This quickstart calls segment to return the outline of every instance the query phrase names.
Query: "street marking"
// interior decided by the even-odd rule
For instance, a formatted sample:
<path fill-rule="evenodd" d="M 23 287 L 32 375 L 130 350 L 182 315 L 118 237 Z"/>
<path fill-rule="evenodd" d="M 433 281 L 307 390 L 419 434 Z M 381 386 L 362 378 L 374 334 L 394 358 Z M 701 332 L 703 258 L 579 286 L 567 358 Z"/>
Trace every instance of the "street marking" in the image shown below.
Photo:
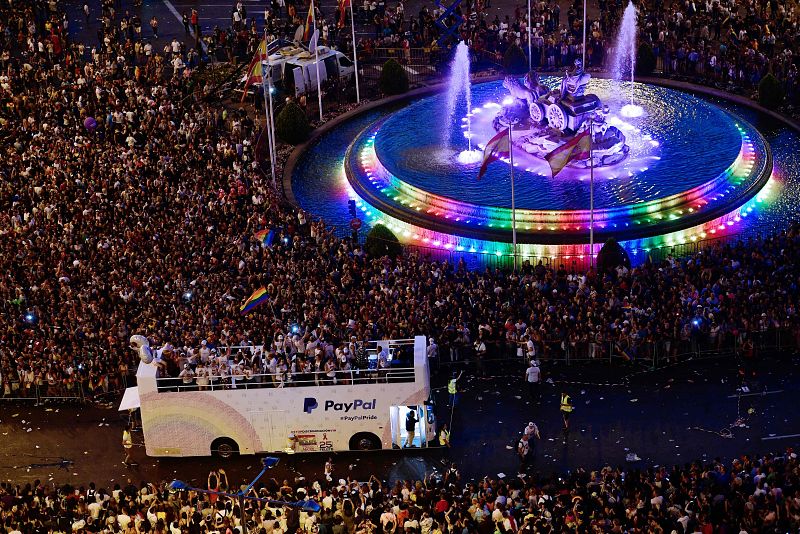
<path fill-rule="evenodd" d="M 798 434 L 792 434 L 773 436 L 762 437 L 761 439 L 764 440 L 776 440 L 792 438 L 800 437 L 800 433 L 796 433 Z"/>
<path fill-rule="evenodd" d="M 754 392 L 744 393 L 733 395 L 729 395 L 728 398 L 731 399 L 740 397 L 755 396 L 761 396 L 775 394 L 783 393 L 785 391 L 781 389 L 781 390 L 766 391 L 758 392 Z"/>
<path fill-rule="evenodd" d="M 168 0 L 162 0 L 164 4 L 167 8 L 181 24 L 183 20 L 182 16 L 177 10 L 173 4 Z M 205 53 L 207 53 L 207 45 L 201 38 L 199 41 L 202 48 Z M 197 38 L 194 31 L 190 24 L 190 34 L 196 38 Z"/>

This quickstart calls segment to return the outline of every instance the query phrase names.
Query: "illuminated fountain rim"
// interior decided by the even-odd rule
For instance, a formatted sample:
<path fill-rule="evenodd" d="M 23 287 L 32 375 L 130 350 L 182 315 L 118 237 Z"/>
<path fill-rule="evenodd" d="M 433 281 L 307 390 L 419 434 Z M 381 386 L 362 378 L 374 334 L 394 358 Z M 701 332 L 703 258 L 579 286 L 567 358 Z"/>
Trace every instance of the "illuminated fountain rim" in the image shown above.
<path fill-rule="evenodd" d="M 587 243 L 519 243 L 515 251 L 510 242 L 471 238 L 422 227 L 396 219 L 390 215 L 375 211 L 351 188 L 348 195 L 357 203 L 357 207 L 368 217 L 370 226 L 384 225 L 396 234 L 400 242 L 405 244 L 479 255 L 503 257 L 516 256 L 522 260 L 531 259 L 555 258 L 582 260 L 590 255 L 596 258 L 604 242 L 596 239 L 593 248 Z M 746 219 L 758 216 L 759 210 L 767 206 L 776 193 L 777 178 L 773 173 L 759 190 L 748 201 L 729 212 L 713 219 L 686 229 L 673 231 L 663 234 L 633 239 L 621 236 L 619 243 L 635 257 L 641 252 L 646 254 L 655 249 L 687 244 L 736 234 L 736 226 L 744 223 Z"/>
<path fill-rule="evenodd" d="M 613 236 L 619 240 L 641 239 L 673 232 L 703 224 L 737 208 L 755 196 L 766 184 L 772 172 L 772 155 L 769 145 L 757 129 L 737 117 L 736 125 L 742 137 L 741 151 L 732 164 L 715 178 L 681 193 L 647 202 L 594 210 L 594 232 L 596 242 Z M 430 193 L 403 181 L 382 169 L 374 149 L 375 130 L 389 117 L 384 117 L 364 129 L 349 146 L 344 161 L 344 171 L 351 188 L 365 203 L 397 220 L 440 232 L 478 239 L 511 242 L 511 209 L 477 205 Z M 590 210 L 541 210 L 517 209 L 516 214 L 518 243 L 563 244 L 588 242 Z M 757 135 L 764 150 L 763 164 L 754 170 L 755 149 L 748 134 Z M 730 193 L 747 180 L 747 185 L 730 200 Z M 380 172 L 386 172 L 389 176 L 380 177 Z M 746 125 L 746 131 L 738 123 Z M 355 172 L 360 167 L 363 172 Z"/>

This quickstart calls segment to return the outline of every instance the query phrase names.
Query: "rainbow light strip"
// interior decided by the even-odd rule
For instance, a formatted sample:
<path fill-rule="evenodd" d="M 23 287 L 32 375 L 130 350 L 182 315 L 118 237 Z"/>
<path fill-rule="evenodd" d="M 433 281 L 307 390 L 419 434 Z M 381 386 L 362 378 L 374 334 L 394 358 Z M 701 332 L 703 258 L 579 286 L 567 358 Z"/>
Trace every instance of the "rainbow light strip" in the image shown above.
<path fill-rule="evenodd" d="M 427 220 L 459 226 L 507 230 L 510 235 L 512 217 L 510 209 L 477 205 L 430 193 L 404 181 L 387 170 L 380 161 L 375 150 L 374 141 L 380 129 L 381 122 L 369 128 L 369 133 L 362 133 L 351 148 L 350 165 L 364 186 L 369 182 L 381 199 L 408 213 L 411 219 Z M 743 188 L 750 187 L 754 175 L 760 175 L 763 169 L 756 167 L 757 154 L 748 130 L 736 123 L 741 139 L 740 151 L 734 161 L 717 177 L 681 193 L 646 202 L 594 210 L 595 230 L 654 227 L 662 227 L 687 216 L 695 218 L 712 209 L 718 210 L 729 197 L 744 193 Z M 541 234 L 550 232 L 585 240 L 590 218 L 590 210 L 544 210 L 516 209 L 517 233 Z"/>
<path fill-rule="evenodd" d="M 621 245 L 635 258 L 640 254 L 645 255 L 652 249 L 675 246 L 739 233 L 749 218 L 757 217 L 760 210 L 767 208 L 770 200 L 776 197 L 779 182 L 774 171 L 767 182 L 753 197 L 724 215 L 686 229 L 634 240 L 620 241 Z M 513 256 L 513 249 L 511 243 L 470 238 L 432 230 L 399 220 L 376 209 L 361 198 L 352 188 L 343 170 L 341 180 L 346 187 L 350 198 L 356 201 L 357 208 L 361 210 L 370 226 L 381 224 L 392 230 L 402 243 L 452 251 L 486 255 Z M 595 256 L 604 243 L 595 243 L 592 252 L 587 243 L 548 245 L 522 243 L 517 246 L 518 257 L 525 259 L 555 258 L 560 257 L 567 259 L 571 257 L 583 259 L 591 253 Z"/>

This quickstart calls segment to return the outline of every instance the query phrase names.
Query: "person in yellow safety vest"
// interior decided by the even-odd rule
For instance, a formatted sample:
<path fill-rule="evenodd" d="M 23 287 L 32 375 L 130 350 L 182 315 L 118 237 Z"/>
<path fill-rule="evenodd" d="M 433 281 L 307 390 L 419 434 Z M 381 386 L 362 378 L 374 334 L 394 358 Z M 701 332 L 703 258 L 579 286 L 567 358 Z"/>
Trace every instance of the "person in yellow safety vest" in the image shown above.
<path fill-rule="evenodd" d="M 458 391 L 457 386 L 457 382 L 463 374 L 463 370 L 457 375 L 453 371 L 452 377 L 449 381 L 447 387 L 450 401 L 449 402 L 449 406 L 455 407 L 457 402 L 457 395 Z"/>
<path fill-rule="evenodd" d="M 562 415 L 563 423 L 563 430 L 566 434 L 569 430 L 569 417 L 573 409 L 571 402 L 571 398 L 566 392 L 562 392 L 561 395 L 560 406 L 560 410 Z"/>
<path fill-rule="evenodd" d="M 439 445 L 443 447 L 450 447 L 450 433 L 447 423 L 443 423 L 441 428 L 439 432 Z"/>

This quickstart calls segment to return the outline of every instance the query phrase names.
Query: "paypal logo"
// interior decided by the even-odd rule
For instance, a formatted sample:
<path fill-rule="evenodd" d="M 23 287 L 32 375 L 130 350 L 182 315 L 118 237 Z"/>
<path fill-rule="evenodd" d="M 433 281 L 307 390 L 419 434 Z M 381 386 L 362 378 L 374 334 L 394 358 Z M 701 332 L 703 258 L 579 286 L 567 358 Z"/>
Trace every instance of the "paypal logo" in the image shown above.
<path fill-rule="evenodd" d="M 336 402 L 332 400 L 326 400 L 324 404 L 324 411 L 341 411 L 346 413 L 348 412 L 362 410 L 375 410 L 376 406 L 376 399 L 366 400 L 357 399 L 351 402 Z M 304 404 L 303 409 L 305 413 L 310 413 L 319 406 L 317 399 L 312 397 L 306 397 L 304 400 Z"/>
<path fill-rule="evenodd" d="M 310 397 L 306 397 L 304 400 L 304 405 L 303 409 L 305 413 L 310 413 L 319 406 L 316 398 Z"/>

